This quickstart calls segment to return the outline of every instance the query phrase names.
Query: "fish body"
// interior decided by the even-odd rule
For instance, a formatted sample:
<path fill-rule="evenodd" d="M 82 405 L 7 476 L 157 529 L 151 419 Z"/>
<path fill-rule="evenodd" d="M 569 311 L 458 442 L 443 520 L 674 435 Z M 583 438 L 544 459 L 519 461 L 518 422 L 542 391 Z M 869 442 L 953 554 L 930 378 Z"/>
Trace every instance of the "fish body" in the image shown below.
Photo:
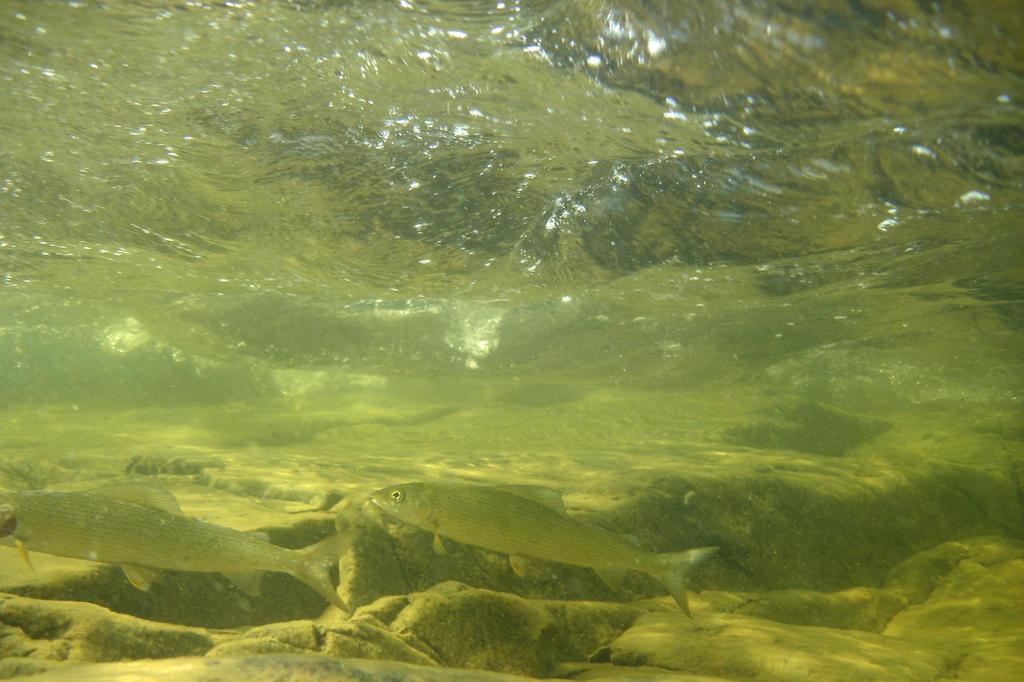
<path fill-rule="evenodd" d="M 331 603 L 343 609 L 344 605 L 330 581 L 327 568 L 344 550 L 351 537 L 341 534 L 302 550 L 291 550 L 272 544 L 259 534 L 241 531 L 185 516 L 170 493 L 158 488 L 153 496 L 138 487 L 126 486 L 119 492 L 52 492 L 44 491 L 0 493 L 0 535 L 12 536 L 27 560 L 29 551 L 120 565 L 135 587 L 148 590 L 150 580 L 160 577 L 154 569 L 223 573 L 242 585 L 265 571 L 288 573 L 311 587 Z"/>
<path fill-rule="evenodd" d="M 685 590 L 687 578 L 691 570 L 718 549 L 713 547 L 698 548 L 678 553 L 660 554 L 639 549 L 614 533 L 576 520 L 535 495 L 526 495 L 514 486 L 494 487 L 442 482 L 402 484 L 381 489 L 371 494 L 370 501 L 391 515 L 435 534 L 435 547 L 441 548 L 441 537 L 509 554 L 517 571 L 523 557 L 593 568 L 603 575 L 614 575 L 626 570 L 637 570 L 658 578 L 668 590 L 682 610 L 690 614 Z"/>

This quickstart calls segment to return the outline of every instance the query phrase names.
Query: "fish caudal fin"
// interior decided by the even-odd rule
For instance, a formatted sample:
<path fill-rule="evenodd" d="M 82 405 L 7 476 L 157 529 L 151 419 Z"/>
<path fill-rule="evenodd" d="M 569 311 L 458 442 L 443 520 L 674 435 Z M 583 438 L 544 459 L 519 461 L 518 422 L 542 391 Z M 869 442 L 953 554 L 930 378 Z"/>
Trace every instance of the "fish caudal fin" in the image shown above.
<path fill-rule="evenodd" d="M 296 551 L 300 555 L 293 575 L 313 589 L 329 602 L 343 611 L 348 612 L 346 604 L 342 601 L 330 579 L 329 567 L 338 561 L 342 554 L 348 550 L 352 543 L 355 533 L 352 531 L 338 533 L 310 546 Z"/>
<path fill-rule="evenodd" d="M 653 573 L 662 583 L 685 614 L 691 616 L 686 592 L 689 573 L 719 549 L 715 547 L 701 547 L 678 553 L 660 555 L 655 559 Z"/>

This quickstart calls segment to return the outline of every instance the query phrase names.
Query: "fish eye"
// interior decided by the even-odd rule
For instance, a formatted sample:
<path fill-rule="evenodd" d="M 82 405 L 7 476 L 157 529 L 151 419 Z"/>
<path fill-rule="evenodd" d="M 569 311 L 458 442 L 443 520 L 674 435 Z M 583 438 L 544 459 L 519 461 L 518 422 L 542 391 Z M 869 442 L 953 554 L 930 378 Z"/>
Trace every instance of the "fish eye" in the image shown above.
<path fill-rule="evenodd" d="M 404 500 L 405 496 L 404 492 L 400 489 L 395 489 L 390 492 L 390 497 L 393 503 L 400 503 Z"/>

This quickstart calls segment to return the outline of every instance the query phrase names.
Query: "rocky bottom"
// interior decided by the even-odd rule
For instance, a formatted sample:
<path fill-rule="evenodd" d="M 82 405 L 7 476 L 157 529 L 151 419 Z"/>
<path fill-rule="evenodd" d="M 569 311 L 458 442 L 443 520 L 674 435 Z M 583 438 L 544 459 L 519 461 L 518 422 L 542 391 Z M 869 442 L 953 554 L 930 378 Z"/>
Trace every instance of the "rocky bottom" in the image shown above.
<path fill-rule="evenodd" d="M 694 619 L 685 618 L 666 597 L 623 603 L 530 599 L 449 581 L 406 595 L 380 597 L 346 617 L 333 608 L 317 619 L 273 623 L 247 629 L 215 629 L 166 624 L 117 613 L 92 603 L 40 599 L 0 593 L 0 679 L 30 676 L 34 680 L 109 680 L 144 674 L 160 680 L 388 680 L 511 679 L 510 674 L 583 680 L 603 679 L 914 680 L 969 679 L 1018 680 L 1024 642 L 1024 544 L 999 537 L 987 536 L 940 544 L 895 566 L 882 587 L 862 587 L 833 592 L 785 590 L 760 593 L 705 591 L 693 596 Z"/>

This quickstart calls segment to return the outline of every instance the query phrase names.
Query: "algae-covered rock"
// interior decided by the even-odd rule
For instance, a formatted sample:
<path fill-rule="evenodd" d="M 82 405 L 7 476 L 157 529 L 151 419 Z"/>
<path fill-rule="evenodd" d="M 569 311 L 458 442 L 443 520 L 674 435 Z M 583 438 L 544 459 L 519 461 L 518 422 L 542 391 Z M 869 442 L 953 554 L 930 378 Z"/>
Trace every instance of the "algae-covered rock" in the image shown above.
<path fill-rule="evenodd" d="M 371 603 L 356 610 L 353 618 L 380 624 L 391 623 L 397 616 L 409 603 L 410 599 L 409 595 L 393 595 L 382 597 Z"/>
<path fill-rule="evenodd" d="M 200 680 L 223 674 L 223 678 L 290 679 L 287 675 L 335 675 L 332 679 L 419 679 L 457 679 L 464 674 L 458 668 L 580 679 L 661 679 L 858 680 L 867 679 L 922 680 L 946 678 L 1014 680 L 1024 642 L 1024 544 L 992 536 L 944 543 L 900 563 L 882 588 L 851 588 L 827 594 L 798 589 L 759 593 L 705 592 L 694 596 L 694 619 L 687 618 L 663 599 L 628 604 L 531 599 L 446 581 L 422 592 L 382 597 L 348 617 L 330 610 L 317 621 L 299 620 L 259 625 L 242 634 L 217 633 L 137 620 L 90 604 L 38 601 L 0 594 L 0 677 L 35 673 L 59 664 L 122 659 L 175 657 L 208 651 L 205 664 L 182 658 L 182 665 Z M 87 675 L 139 669 L 75 667 L 44 672 L 38 679 L 101 679 Z M 177 671 L 149 661 L 147 673 L 171 680 Z M 379 660 L 379 667 L 349 667 L 351 658 Z M 235 668 L 235 661 L 252 659 L 251 668 Z M 255 661 L 265 660 L 267 669 L 257 668 Z M 408 669 L 395 662 L 421 665 Z"/>
<path fill-rule="evenodd" d="M 700 600 L 718 614 L 697 609 L 693 622 L 669 611 L 650 612 L 609 645 L 598 650 L 589 660 L 601 668 L 581 668 L 580 680 L 588 673 L 617 679 L 623 667 L 648 667 L 735 679 L 784 680 L 854 680 L 871 679 L 914 680 L 948 678 L 1009 681 L 1018 679 L 1024 640 L 1024 543 L 991 536 L 946 543 L 909 558 L 894 569 L 884 589 L 855 588 L 834 593 L 789 590 L 760 594 L 705 592 Z M 793 623 L 828 623 L 828 628 Z M 857 628 L 877 631 L 884 624 L 879 634 L 848 629 Z"/>
<path fill-rule="evenodd" d="M 220 643 L 208 652 L 208 656 L 240 655 L 282 653 L 316 653 L 323 638 L 316 625 L 311 621 L 293 621 L 272 624 L 251 629 L 239 638 Z"/>
<path fill-rule="evenodd" d="M 392 660 L 427 665 L 438 665 L 435 660 L 391 632 L 363 622 L 348 622 L 324 628 L 322 652 L 340 658 L 354 657 Z"/>
<path fill-rule="evenodd" d="M 221 459 L 214 455 L 178 447 L 185 452 L 145 453 L 133 456 L 125 466 L 126 474 L 145 475 L 194 475 L 202 473 L 207 468 L 223 469 L 225 465 Z"/>
<path fill-rule="evenodd" d="M 941 545 L 913 565 L 932 567 L 946 559 L 957 556 L 963 557 L 943 575 L 932 581 L 933 572 L 921 570 L 935 586 L 922 602 L 903 611 L 893 618 L 883 633 L 888 636 L 904 638 L 923 646 L 955 652 L 959 658 L 957 672 L 960 678 L 993 681 L 1018 679 L 1024 661 L 1024 544 L 996 537 L 984 537 Z M 900 573 L 901 578 L 907 577 L 908 569 Z"/>
<path fill-rule="evenodd" d="M 74 666 L 75 664 L 69 662 L 19 656 L 0 657 L 0 680 L 34 675 L 57 668 Z"/>
<path fill-rule="evenodd" d="M 696 675 L 647 666 L 631 667 L 623 667 L 605 663 L 574 663 L 559 666 L 558 677 L 586 682 L 598 680 L 610 682 L 734 682 L 725 678 L 716 676 Z"/>
<path fill-rule="evenodd" d="M 731 679 L 754 679 L 776 682 L 802 680 L 859 681 L 869 679 L 905 680 L 911 682 L 939 678 L 955 664 L 957 653 L 937 648 L 923 647 L 916 642 L 856 631 L 781 624 L 760 619 L 729 615 L 707 615 L 692 621 L 680 614 L 669 612 L 652 612 L 641 617 L 634 625 L 608 646 L 595 653 L 590 660 L 624 666 L 651 666 L 695 674 L 719 676 Z"/>
<path fill-rule="evenodd" d="M 400 661 L 424 665 L 437 665 L 436 661 L 412 647 L 387 629 L 368 622 L 354 620 L 327 624 L 308 621 L 298 621 L 272 624 L 251 629 L 239 638 L 221 643 L 210 650 L 208 656 L 234 656 L 258 654 L 301 653 L 325 654 L 337 658 L 361 658 Z"/>
<path fill-rule="evenodd" d="M 364 516 L 346 512 L 338 516 L 335 522 L 336 528 L 339 532 L 352 528 L 358 529 L 352 550 L 340 558 L 338 592 L 341 598 L 351 609 L 374 602 L 380 596 L 390 594 L 403 594 L 414 589 L 405 575 L 403 563 L 392 549 L 392 539 L 381 525 L 370 522 Z"/>
<path fill-rule="evenodd" d="M 931 465 L 917 472 L 908 465 L 901 471 L 857 464 L 847 475 L 822 474 L 814 460 L 793 458 L 787 466 L 737 474 L 693 477 L 659 476 L 637 481 L 621 491 L 614 505 L 593 515 L 595 521 L 609 528 L 630 529 L 644 545 L 663 551 L 691 546 L 719 545 L 719 555 L 695 572 L 690 587 L 762 592 L 795 588 L 818 591 L 834 591 L 856 586 L 881 586 L 895 564 L 952 538 L 998 533 L 1020 526 L 1020 510 L 1015 487 L 1004 475 L 956 465 Z M 656 583 L 646 594 L 659 594 Z M 588 502 L 601 491 L 589 493 Z"/>
<path fill-rule="evenodd" d="M 729 593 L 727 598 L 706 592 L 701 595 L 706 600 L 714 600 L 717 606 L 714 610 L 761 618 L 777 622 L 799 625 L 811 625 L 843 629 L 855 629 L 873 632 L 881 632 L 892 616 L 907 605 L 907 600 L 893 591 L 877 588 L 860 587 L 829 593 L 816 592 L 808 590 L 782 590 L 755 594 Z"/>
<path fill-rule="evenodd" d="M 539 674 L 545 670 L 550 654 L 544 650 L 542 639 L 552 622 L 544 609 L 513 595 L 473 589 L 446 582 L 434 589 L 415 595 L 391 625 L 399 633 L 427 647 L 446 665 L 510 672 Z"/>
<path fill-rule="evenodd" d="M 403 638 L 429 650 L 434 657 L 445 665 L 533 675 L 547 675 L 558 662 L 583 659 L 590 651 L 613 638 L 629 626 L 644 610 L 638 606 L 592 602 L 568 602 L 524 599 L 513 595 L 472 588 L 450 581 L 425 592 L 410 595 L 409 602 L 390 624 L 391 630 Z"/>
<path fill-rule="evenodd" d="M 288 681 L 319 682 L 366 682 L 380 680 L 391 682 L 523 682 L 523 677 L 472 670 L 440 669 L 399 662 L 349 659 L 345 660 L 316 655 L 275 654 L 216 658 L 204 657 L 188 657 L 154 661 L 90 664 L 51 670 L 32 677 L 33 682 L 103 682 L 142 679 L 166 682 L 223 682 L 227 680 L 245 680 L 249 682 L 281 682 Z"/>
<path fill-rule="evenodd" d="M 0 594 L 0 659 L 9 656 L 82 661 L 112 661 L 130 659 L 195 655 L 204 653 L 213 646 L 213 638 L 201 629 L 151 622 L 115 613 L 93 604 L 73 602 L 50 602 Z"/>
<path fill-rule="evenodd" d="M 886 586 L 892 591 L 902 596 L 911 604 L 920 604 L 930 595 L 941 579 L 945 576 L 961 561 L 970 555 L 967 546 L 960 542 L 945 542 L 931 549 L 917 553 L 900 563 L 891 570 L 886 580 Z"/>
<path fill-rule="evenodd" d="M 773 407 L 770 413 L 762 415 L 754 423 L 729 429 L 723 437 L 729 442 L 739 445 L 759 448 L 792 450 L 826 456 L 841 456 L 887 430 L 892 425 L 882 420 L 850 414 L 830 405 L 808 401 L 782 403 Z"/>

